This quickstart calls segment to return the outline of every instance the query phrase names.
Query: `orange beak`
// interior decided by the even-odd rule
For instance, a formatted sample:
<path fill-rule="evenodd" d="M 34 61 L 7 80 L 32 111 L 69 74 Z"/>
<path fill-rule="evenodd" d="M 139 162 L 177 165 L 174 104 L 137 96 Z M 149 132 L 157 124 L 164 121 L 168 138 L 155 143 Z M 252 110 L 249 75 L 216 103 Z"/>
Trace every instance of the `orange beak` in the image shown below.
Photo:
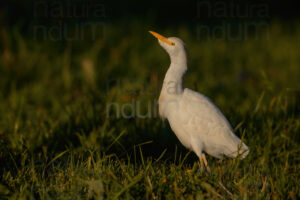
<path fill-rule="evenodd" d="M 155 37 L 161 41 L 170 45 L 174 46 L 175 44 L 175 43 L 169 40 L 165 37 L 155 32 L 151 31 L 148 32 L 150 33 Z"/>

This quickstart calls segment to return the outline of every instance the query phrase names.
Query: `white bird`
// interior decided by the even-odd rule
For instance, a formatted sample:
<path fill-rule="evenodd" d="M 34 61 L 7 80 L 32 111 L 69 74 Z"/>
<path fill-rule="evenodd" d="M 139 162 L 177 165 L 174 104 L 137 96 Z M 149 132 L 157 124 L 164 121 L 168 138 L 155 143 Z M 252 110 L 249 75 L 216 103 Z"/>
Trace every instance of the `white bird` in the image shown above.
<path fill-rule="evenodd" d="M 229 122 L 213 102 L 204 95 L 189 89 L 182 86 L 182 78 L 187 69 L 187 62 L 186 53 L 183 41 L 181 39 L 174 37 L 167 38 L 153 31 L 149 31 L 153 36 L 157 38 L 160 45 L 166 50 L 170 57 L 171 63 L 165 76 L 158 103 L 160 116 L 167 119 L 171 128 L 183 145 L 190 150 L 194 151 L 199 158 L 202 166 L 204 164 L 209 172 L 209 167 L 204 152 L 216 158 L 221 158 L 225 155 L 232 158 L 237 157 L 239 154 L 242 159 L 248 155 L 249 151 L 248 147 L 235 135 Z"/>

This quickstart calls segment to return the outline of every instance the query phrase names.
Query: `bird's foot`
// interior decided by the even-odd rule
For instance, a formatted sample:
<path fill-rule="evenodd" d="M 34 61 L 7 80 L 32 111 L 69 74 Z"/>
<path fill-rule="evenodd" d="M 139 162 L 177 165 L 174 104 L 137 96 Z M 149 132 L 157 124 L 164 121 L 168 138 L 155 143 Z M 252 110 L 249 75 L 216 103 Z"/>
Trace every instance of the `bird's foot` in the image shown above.
<path fill-rule="evenodd" d="M 195 162 L 192 168 L 193 169 L 189 169 L 185 171 L 188 173 L 191 173 L 195 171 L 197 167 L 197 164 Z"/>
<path fill-rule="evenodd" d="M 208 173 L 211 173 L 210 167 L 208 166 L 206 166 L 206 169 Z"/>
<path fill-rule="evenodd" d="M 206 157 L 204 153 L 202 153 L 202 158 L 207 171 L 209 174 L 211 172 L 210 168 L 206 159 Z"/>

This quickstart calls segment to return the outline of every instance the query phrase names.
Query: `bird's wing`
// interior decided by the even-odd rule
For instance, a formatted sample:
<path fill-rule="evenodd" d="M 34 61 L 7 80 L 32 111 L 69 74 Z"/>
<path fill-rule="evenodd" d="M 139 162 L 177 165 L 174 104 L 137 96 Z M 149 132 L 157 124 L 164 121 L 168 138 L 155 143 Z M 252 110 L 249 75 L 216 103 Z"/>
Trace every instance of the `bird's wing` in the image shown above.
<path fill-rule="evenodd" d="M 221 112 L 213 102 L 205 96 L 201 94 L 185 88 L 181 99 L 181 103 L 182 112 L 180 112 L 186 120 L 182 125 L 182 127 L 185 131 L 189 133 L 193 140 L 202 141 L 206 152 L 216 157 L 220 157 L 224 154 L 230 157 L 235 157 L 238 155 L 239 147 L 241 141 L 234 133 L 231 126 L 227 120 Z M 248 154 L 248 147 L 244 144 L 242 144 L 242 152 L 247 152 L 242 156 L 244 157 Z"/>
<path fill-rule="evenodd" d="M 198 133 L 200 132 L 207 135 L 220 135 L 225 134 L 231 135 L 232 130 L 231 126 L 227 120 L 218 108 L 214 104 L 210 99 L 203 95 L 186 88 L 183 93 L 182 100 L 181 98 L 182 107 L 186 116 L 185 116 L 187 120 L 185 124 L 189 128 L 191 132 Z"/>

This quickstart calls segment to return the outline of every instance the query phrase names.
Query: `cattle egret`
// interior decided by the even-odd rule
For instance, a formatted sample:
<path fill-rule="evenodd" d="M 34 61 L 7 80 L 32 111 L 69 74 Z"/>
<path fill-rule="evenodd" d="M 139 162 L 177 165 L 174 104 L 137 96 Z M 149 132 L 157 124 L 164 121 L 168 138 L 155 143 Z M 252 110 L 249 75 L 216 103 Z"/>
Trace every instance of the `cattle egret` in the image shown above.
<path fill-rule="evenodd" d="M 207 97 L 199 93 L 182 86 L 182 77 L 187 69 L 187 62 L 186 53 L 183 41 L 181 39 L 174 37 L 167 38 L 153 31 L 149 31 L 153 36 L 157 38 L 159 43 L 167 52 L 169 54 L 171 63 L 165 76 L 158 103 L 160 116 L 167 119 L 171 128 L 183 145 L 190 150 L 194 151 L 199 158 L 202 166 L 203 166 L 203 161 L 207 170 L 210 171 L 204 152 L 216 158 L 221 158 L 225 155 L 232 158 L 239 156 L 242 158 L 246 157 L 249 152 L 248 147 L 235 135 L 231 126 L 225 117 L 213 102 Z"/>

